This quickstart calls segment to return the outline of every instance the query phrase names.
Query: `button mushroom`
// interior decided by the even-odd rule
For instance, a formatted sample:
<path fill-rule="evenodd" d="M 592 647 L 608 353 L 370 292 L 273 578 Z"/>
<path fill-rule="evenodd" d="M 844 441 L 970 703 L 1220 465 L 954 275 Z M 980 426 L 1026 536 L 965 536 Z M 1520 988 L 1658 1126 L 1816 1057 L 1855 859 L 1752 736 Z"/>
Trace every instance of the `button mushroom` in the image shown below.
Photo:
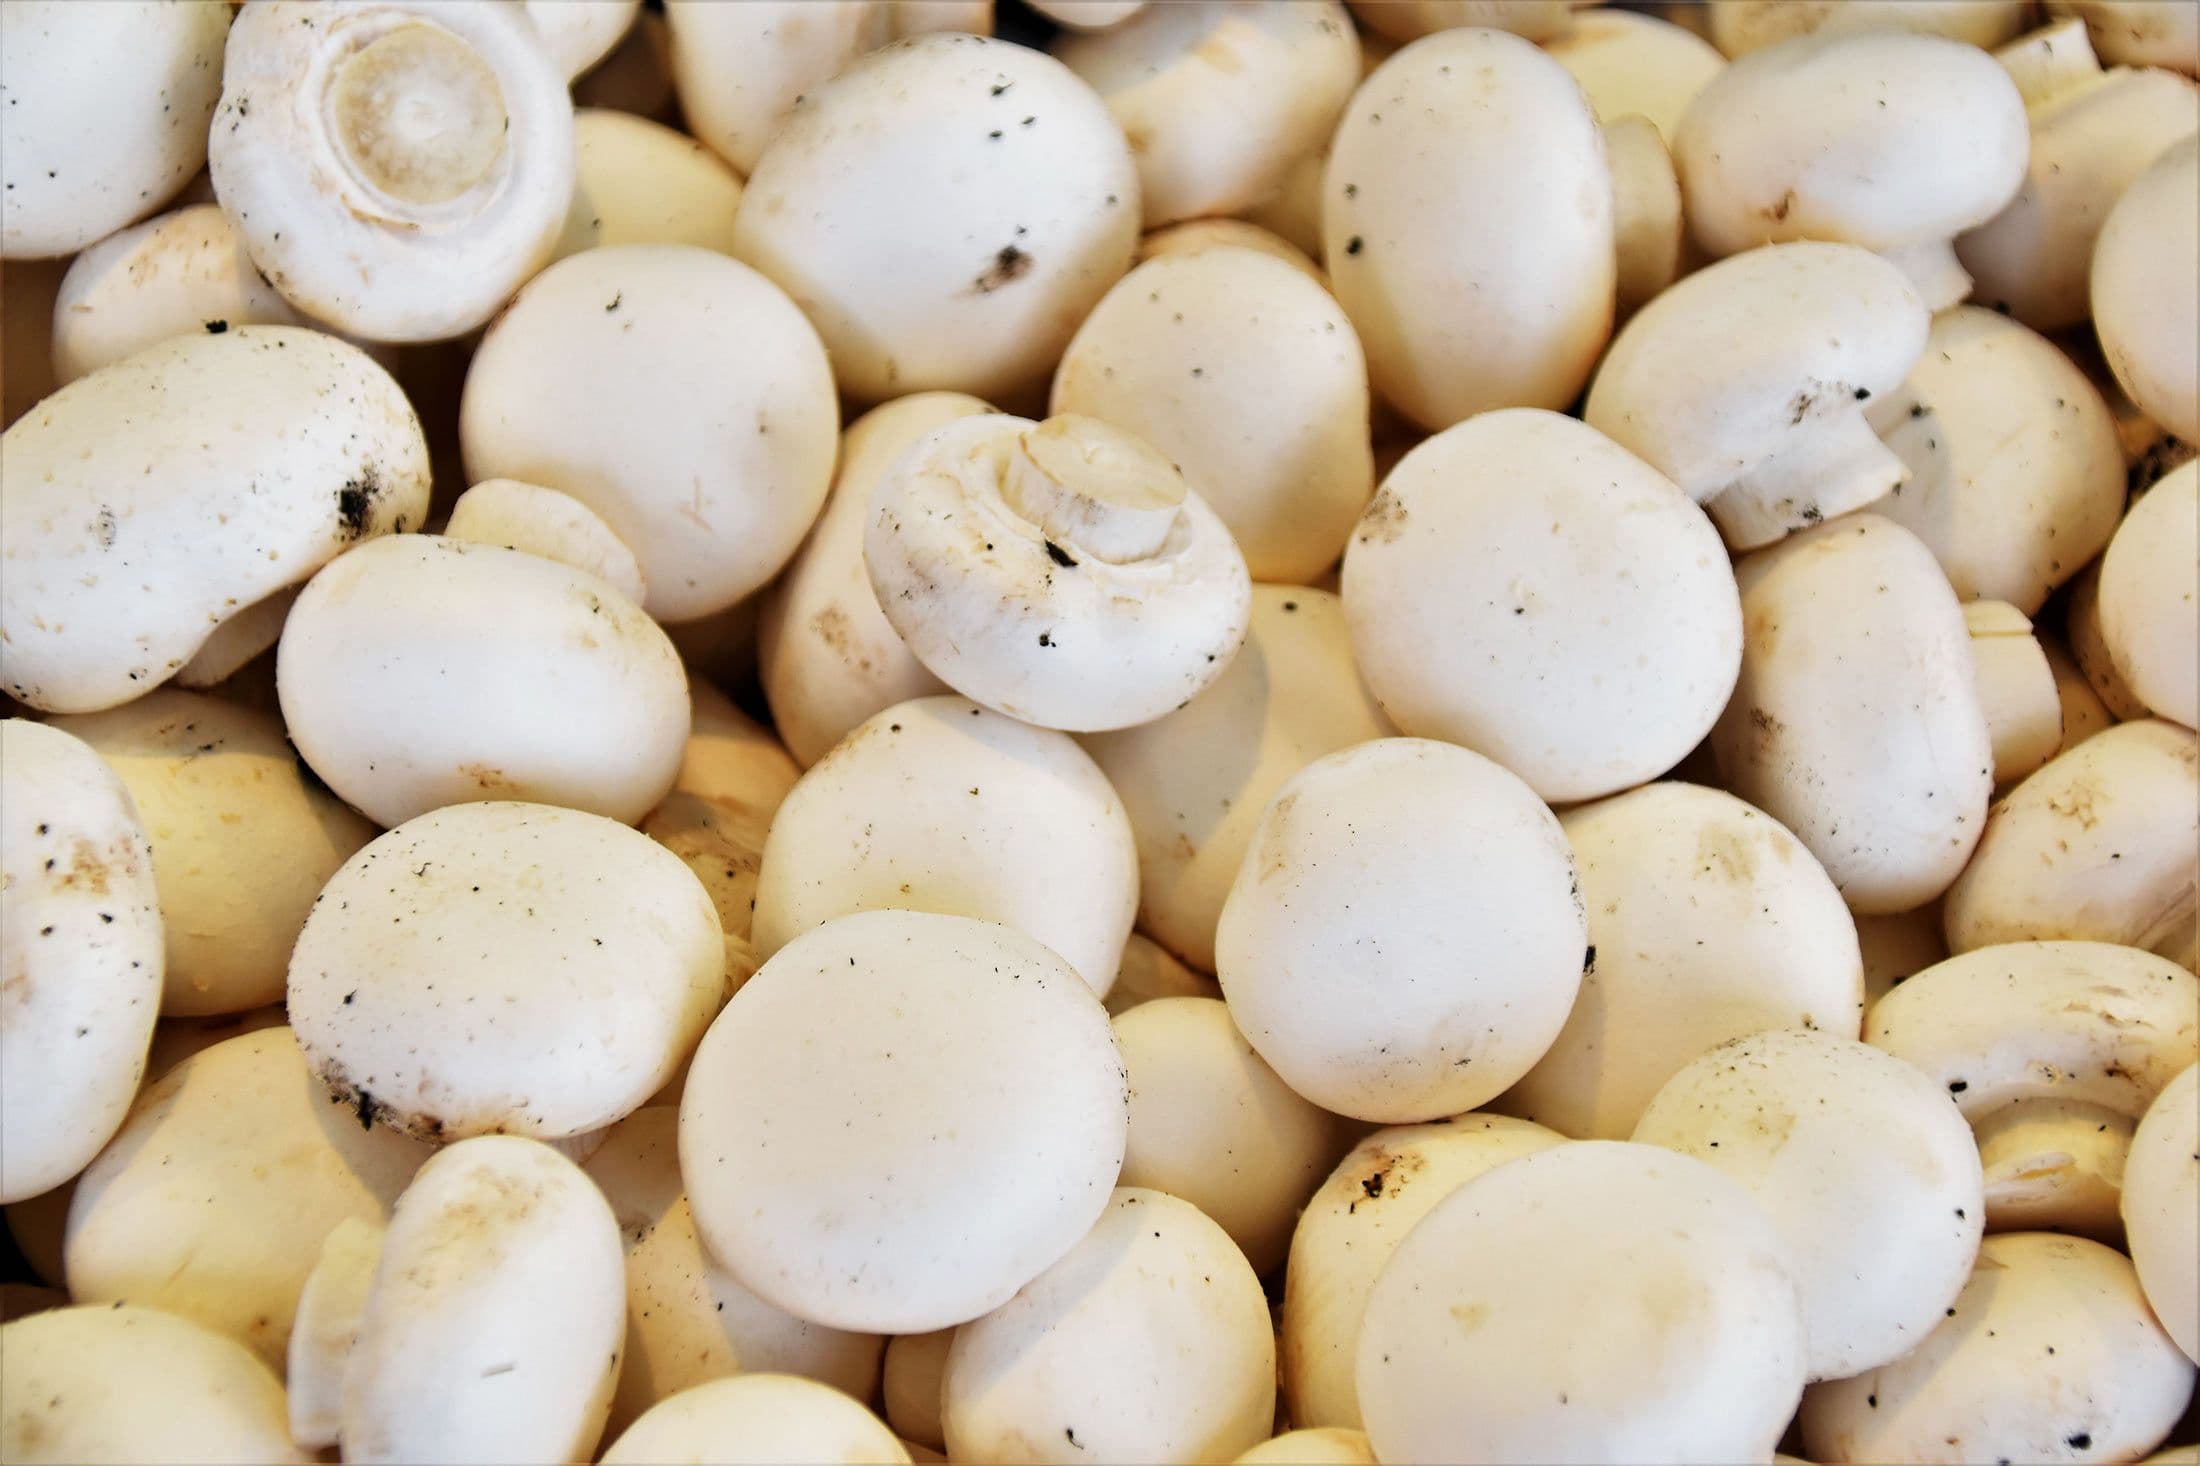
<path fill-rule="evenodd" d="M 2200 137 L 2189 137 L 2163 154 L 2121 194 L 2096 240 L 2090 278 L 2092 317 L 2105 355 L 2119 383 L 2146 415 L 2186 443 L 2200 442 L 2200 282 L 2186 266 L 2200 251 Z"/>
<path fill-rule="evenodd" d="M 2195 1065 L 2164 1086 L 2134 1132 L 2124 1173 L 2120 1207 L 2131 1255 L 2150 1307 L 2184 1354 L 2200 1363 L 2200 1138 L 2200 1065 Z"/>
<path fill-rule="evenodd" d="M 613 1441 L 600 1458 L 605 1466 L 647 1466 L 670 1461 L 699 1460 L 766 1463 L 821 1462 L 907 1463 L 911 1458 L 889 1429 L 855 1398 L 817 1381 L 767 1372 L 754 1372 L 698 1385 L 664 1399 Z"/>
<path fill-rule="evenodd" d="M 555 257 L 560 259 L 587 249 L 630 244 L 682 244 L 732 255 L 733 224 L 742 191 L 740 177 L 697 141 L 667 126 L 617 110 L 581 109 L 574 119 L 576 182 Z"/>
<path fill-rule="evenodd" d="M 586 504 L 558 491 L 509 479 L 488 479 L 467 489 L 452 507 L 443 532 L 448 539 L 520 550 L 579 569 L 608 581 L 625 598 L 638 604 L 646 598 L 646 586 L 632 552 Z"/>
<path fill-rule="evenodd" d="M 2046 763 L 2056 753 L 2062 738 L 2062 708 L 2052 669 L 2030 622 L 2015 607 L 2000 601 L 1971 601 L 1962 608 L 1972 650 L 1978 699 L 1987 722 L 1994 760 L 1994 780 L 1997 790 L 2014 783 Z"/>
<path fill-rule="evenodd" d="M 1580 10 L 1567 34 L 1545 42 L 1544 50 L 1574 77 L 1599 117 L 1609 124 L 1632 114 L 1644 117 L 1669 143 L 1690 100 L 1727 64 L 1724 56 L 1694 31 L 1651 14 L 1610 8 Z"/>
<path fill-rule="evenodd" d="M 2113 537 L 2102 562 L 2099 595 L 2101 633 L 2110 656 L 2126 685 L 2151 711 L 2188 728 L 2200 727 L 2200 593 L 2195 588 L 2195 565 L 2200 563 L 2200 459 L 2169 474 L 2138 499 Z"/>

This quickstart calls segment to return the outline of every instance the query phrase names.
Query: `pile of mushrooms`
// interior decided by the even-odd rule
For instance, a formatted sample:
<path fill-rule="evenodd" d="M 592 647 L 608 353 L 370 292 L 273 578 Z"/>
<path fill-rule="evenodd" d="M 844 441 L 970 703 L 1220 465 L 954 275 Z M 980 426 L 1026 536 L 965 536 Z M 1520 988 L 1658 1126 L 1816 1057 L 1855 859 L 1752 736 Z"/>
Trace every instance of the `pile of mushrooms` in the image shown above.
<path fill-rule="evenodd" d="M 0 1461 L 660 1463 L 2200 1463 L 2200 5 L 2149 0 L 6 0 L 0 47 Z"/>

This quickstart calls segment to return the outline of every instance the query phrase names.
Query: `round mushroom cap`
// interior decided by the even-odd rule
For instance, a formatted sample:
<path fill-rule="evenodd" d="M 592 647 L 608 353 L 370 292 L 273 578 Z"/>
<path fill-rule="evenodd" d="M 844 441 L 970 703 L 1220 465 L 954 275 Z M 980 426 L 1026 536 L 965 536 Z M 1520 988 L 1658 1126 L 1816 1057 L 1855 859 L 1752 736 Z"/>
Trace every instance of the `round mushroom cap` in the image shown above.
<path fill-rule="evenodd" d="M 704 1246 L 749 1288 L 795 1315 L 843 1329 L 910 1334 L 960 1323 L 995 1308 L 1070 1250 L 1105 1208 L 1125 1150 L 1128 1084 L 1103 1007 L 1067 963 L 1025 935 L 987 923 L 930 913 L 873 911 L 846 917 L 797 938 L 763 966 L 719 1015 L 696 1054 L 682 1101 L 679 1142 L 682 1170 Z"/>
<path fill-rule="evenodd" d="M 106 760 L 130 790 L 152 844 L 165 940 L 165 1014 L 189 1016 L 239 1012 L 282 1001 L 291 947 L 322 885 L 378 831 L 308 775 L 277 718 L 265 712 L 168 686 L 108 712 L 60 718 L 53 725 L 83 740 Z"/>
<path fill-rule="evenodd" d="M 2121 1210 L 2132 1259 L 2152 1311 L 2186 1355 L 2200 1363 L 2200 1133 L 2200 1065 L 2189 1067 L 2162 1089 L 2141 1120 L 2132 1141 L 2123 1180 Z"/>
<path fill-rule="evenodd" d="M 1560 819 L 1578 871 L 1591 946 L 1578 997 L 1560 1034 L 1530 1071 L 1498 1103 L 1576 1138 L 1626 1139 L 1659 1088 L 1697 1056 L 1721 1043 L 1765 1030 L 1806 1029 L 1852 1039 L 1859 1030 L 1862 998 L 1860 953 L 1854 924 L 1827 872 L 1795 836 L 1773 819 L 1721 790 L 1662 782 L 1570 811 Z"/>
<path fill-rule="evenodd" d="M 1342 601 L 1332 592 L 1287 585 L 1255 585 L 1247 641 L 1222 677 L 1183 707 L 1141 727 L 1087 736 L 1085 746 L 1124 802 L 1139 844 L 1139 923 L 1173 953 L 1201 971 L 1214 970 L 1216 925 L 1263 811 L 1278 788 L 1316 758 L 1396 731 L 1368 693 L 1355 666 Z"/>
<path fill-rule="evenodd" d="M 886 1419 L 899 1436 L 934 1451 L 944 1451 L 943 1396 L 944 1372 L 956 1330 L 946 1329 L 917 1334 L 898 1336 L 886 1342 L 880 1392 Z"/>
<path fill-rule="evenodd" d="M 1362 1422 L 1355 1377 L 1359 1338 L 1369 1291 L 1390 1256 L 1415 1225 L 1451 1193 L 1497 1165 L 1564 1143 L 1563 1135 L 1530 1122 L 1483 1112 L 1421 1124 L 1381 1129 L 1366 1137 L 1338 1163 L 1301 1213 L 1291 1242 L 1278 1332 L 1284 1392 L 1291 1420 L 1301 1425 L 1358 1429 Z"/>
<path fill-rule="evenodd" d="M 357 1113 L 336 1104 L 312 1074 L 290 1029 L 276 1026 L 229 1039 L 183 1061 L 146 1087 L 114 1141 L 83 1174 L 70 1208 L 65 1257 L 71 1296 L 83 1303 L 129 1301 L 164 1310 L 240 1340 L 278 1371 L 283 1368 L 300 1294 L 330 1232 L 347 1218 L 378 1224 L 431 1152 L 408 1138 L 361 1124 Z"/>
<path fill-rule="evenodd" d="M 868 54 L 809 94 L 772 137 L 750 175 L 735 229 L 738 254 L 787 289 L 826 341 L 842 392 L 859 403 L 937 387 L 999 400 L 1028 392 L 1043 382 L 1084 314 L 1131 264 L 1140 218 L 1138 182 L 1130 149 L 1099 97 L 1056 60 L 1023 47 L 960 34 L 931 34 L 905 40 Z"/>
<path fill-rule="evenodd" d="M 1294 1429 L 1278 1435 L 1240 1455 L 1232 1466 L 1376 1466 L 1376 1459 L 1364 1433 L 1354 1429 L 1317 1427 Z"/>
<path fill-rule="evenodd" d="M 513 1135 L 485 1135 L 449 1144 L 424 1166 L 396 1205 L 344 1378 L 340 1433 L 347 1461 L 583 1461 L 593 1456 L 619 1368 L 625 1297 L 618 1227 L 605 1200 L 578 1167 L 543 1143 Z"/>
<path fill-rule="evenodd" d="M 1805 1351 L 1802 1317 L 1785 1249 L 1772 1222 L 1738 1185 L 1700 1162 L 1646 1146 L 1596 1141 L 1564 1145 L 1496 1168 L 1446 1197 L 1398 1246 L 1370 1292 L 1358 1350 L 1357 1381 L 1368 1436 L 1380 1461 L 1762 1460 L 1771 1454 L 1802 1391 Z"/>
<path fill-rule="evenodd" d="M 1144 440 L 1167 456 L 1229 529 L 1256 581 L 1308 582 L 1334 565 L 1373 489 L 1366 362 L 1349 318 L 1317 280 L 1281 261 L 1255 257 L 1245 248 L 1220 245 L 1187 255 L 1167 255 L 1140 265 L 1108 292 L 1077 331 L 1054 378 L 1050 410 L 1098 418 Z M 1161 6 L 1152 14 L 1173 14 L 1178 6 Z"/>
<path fill-rule="evenodd" d="M 2102 566 L 2099 595 L 2101 631 L 2111 657 L 2127 685 L 2154 712 L 2188 728 L 2200 727 L 2200 596 L 2194 567 L 2200 564 L 2200 460 L 2192 460 L 2160 481 L 2135 502 L 2109 545 Z"/>
<path fill-rule="evenodd" d="M 1460 743 L 1497 761 L 1553 803 L 1594 798 L 1644 783 L 1676 764 L 1707 735 L 1732 691 L 1742 658 L 1742 613 L 1725 549 L 1705 513 L 1655 470 L 1582 422 L 1537 409 L 1480 414 L 1421 443 L 1391 471 L 1352 538 L 1344 564 L 1344 601 L 1358 664 L 1385 713 L 1407 734 Z"/>
<path fill-rule="evenodd" d="M 0 720 L 0 889 L 0 963 L 4 963 L 7 1024 L 0 1031 L 0 1202 L 16 1203 L 61 1186 L 85 1167 L 122 1125 L 139 1083 L 160 1005 L 163 968 L 163 924 L 147 835 L 128 789 L 91 747 L 63 731 L 21 719 Z"/>
<path fill-rule="evenodd" d="M 1726 64 L 1726 58 L 1695 31 L 1650 14 L 1599 7 L 1578 12 L 1567 35 L 1545 42 L 1544 50 L 1573 76 L 1601 121 L 1609 124 L 1629 115 L 1641 115 L 1670 141 L 1690 101 Z"/>
<path fill-rule="evenodd" d="M 880 606 L 911 652 L 934 674 L 972 700 L 1027 723 L 1075 732 L 1105 731 L 1149 722 L 1190 700 L 1224 673 L 1247 633 L 1250 596 L 1248 570 L 1227 529 L 1164 454 L 1132 434 L 1092 418 L 1067 413 L 1038 422 L 997 414 L 959 420 L 925 435 L 879 482 L 864 540 L 865 563 Z"/>
<path fill-rule="evenodd" d="M 1634 1130 L 1633 1139 L 1693 1156 L 1735 1181 L 1770 1216 L 1790 1254 L 1807 1336 L 1806 1375 L 1813 1379 L 1844 1378 L 1896 1359 L 1932 1330 L 1967 1279 L 1986 1222 L 1982 1174 L 1970 1128 L 1944 1091 L 1912 1066 L 1859 1042 L 1814 1032 L 1776 1031 L 1756 1034 L 1713 1048 L 1680 1071 L 1653 1097 Z"/>
<path fill-rule="evenodd" d="M 949 1459 L 972 1463 L 1226 1460 L 1267 1438 L 1275 1413 L 1275 1346 L 1260 1280 L 1220 1226 L 1188 1202 L 1158 1190 L 1119 1188 L 1091 1231 L 1064 1256 L 996 1309 L 957 1330 L 943 1383 L 943 1414 Z"/>
<path fill-rule="evenodd" d="M 766 584 L 790 558 L 824 502 L 832 471 L 839 417 L 832 372 L 817 335 L 779 288 L 738 262 L 692 245 L 636 245 L 588 250 L 561 261 L 531 281 L 484 336 L 466 376 L 459 427 L 468 473 L 474 479 L 509 477 L 563 491 L 589 506 L 634 553 L 648 587 L 647 610 L 662 621 L 687 621 L 725 609 Z"/>
<path fill-rule="evenodd" d="M 2122 193 L 2096 240 L 2091 271 L 2092 318 L 2103 350 L 2118 383 L 2146 415 L 2186 443 L 2200 441 L 2200 282 L 2186 266 L 2200 251 L 2200 138 L 2189 137 L 2163 154 Z"/>
<path fill-rule="evenodd" d="M 959 697 L 932 697 L 898 705 L 868 719 L 795 784 L 771 823 L 755 895 L 754 941 L 766 960 L 804 933 L 858 910 L 932 911 L 1010 926 L 1047 946 L 1103 996 L 1112 983 L 1137 910 L 1137 855 L 1130 824 L 1105 776 L 1069 736 L 1003 718 Z"/>
<path fill-rule="evenodd" d="M 854 1398 L 827 1385 L 792 1375 L 750 1372 L 697 1385 L 665 1398 L 624 1432 L 602 1454 L 604 1466 L 660 1466 L 669 1462 L 708 1462 L 736 1466 L 794 1466 L 798 1463 L 907 1463 L 911 1457 L 887 1425 Z"/>
<path fill-rule="evenodd" d="M 640 11 L 640 0 L 526 0 L 526 13 L 541 44 L 567 79 L 577 78 L 606 57 L 620 43 Z"/>
<path fill-rule="evenodd" d="M 1494 407 L 1564 408 L 1577 397 L 1611 332 L 1615 286 L 1612 184 L 1596 117 L 1565 68 L 1517 35 L 1477 28 L 1445 31 L 1408 46 L 1376 68 L 1353 96 L 1336 131 L 1323 191 L 1323 251 L 1337 297 L 1359 332 L 1378 393 L 1407 417 L 1432 432 Z M 1383 5 L 1362 15 L 1407 8 Z"/>
<path fill-rule="evenodd" d="M 466 490 L 452 507 L 443 532 L 447 538 L 515 549 L 579 569 L 607 581 L 626 599 L 640 605 L 647 592 L 633 553 L 590 508 L 568 494 L 511 479 L 487 479 Z"/>
<path fill-rule="evenodd" d="M 7 211 L 0 227 L 0 255 L 11 261 L 69 255 L 158 209 L 206 163 L 209 127 L 222 83 L 223 49 L 232 13 L 226 6 L 137 0 L 88 6 L 66 0 L 25 0 L 0 10 L 0 87 L 9 97 L 0 129 L 0 179 L 4 179 Z"/>
<path fill-rule="evenodd" d="M 244 1466 L 287 1466 L 312 1460 L 291 1443 L 282 1384 L 269 1367 L 239 1343 L 168 1313 L 138 1306 L 102 1304 L 56 1309 L 8 1323 L 0 1333 L 7 1369 L 0 1372 L 0 1454 L 25 1466 L 70 1466 L 93 1461 L 219 1461 Z"/>
<path fill-rule="evenodd" d="M 728 256 L 733 253 L 733 225 L 742 190 L 741 177 L 700 142 L 672 128 L 627 112 L 589 108 L 575 113 L 576 183 L 555 257 L 560 259 L 583 250 L 620 245 L 675 244 L 709 249 Z M 560 0 L 548 9 L 568 9 L 568 0 Z"/>
<path fill-rule="evenodd" d="M 7 430 L 0 446 L 8 470 L 0 485 L 0 538 L 6 565 L 0 580 L 0 682 L 11 696 L 50 712 L 93 712 L 138 698 L 176 674 L 228 620 L 265 598 L 300 583 L 359 540 L 421 525 L 428 510 L 429 463 L 420 423 L 398 384 L 358 348 L 314 331 L 282 326 L 250 326 L 168 339 L 69 384 Z"/>
<path fill-rule="evenodd" d="M 2050 13 L 2076 15 L 2084 19 L 2094 47 L 2103 59 L 2114 64 L 2163 67 L 2190 75 L 2200 72 L 2200 16 L 2184 5 L 2159 3 L 2155 0 L 2049 0 Z"/>
<path fill-rule="evenodd" d="M 564 224 L 574 181 L 573 119 L 566 80 L 520 7 L 465 0 L 371 0 L 330 10 L 304 0 L 271 0 L 241 12 L 230 33 L 207 159 L 216 197 L 235 220 L 258 269 L 301 312 L 368 341 L 419 342 L 459 336 L 481 325 L 549 258 Z"/>
<path fill-rule="evenodd" d="M 2103 1462 L 2134 1460 L 2166 1439 L 2193 1392 L 2194 1370 L 2150 1314 L 2131 1263 L 2109 1248 L 2086 1239 L 2037 1233 L 2010 1233 L 1986 1237 L 1968 1283 L 1935 1329 L 1904 1357 L 1853 1378 L 1814 1385 L 1805 1395 L 1799 1419 L 1802 1441 L 1814 1462 L 1918 1463 L 2007 1459 Z"/>
<path fill-rule="evenodd" d="M 1587 929 L 1573 867 L 1559 823 L 1525 784 L 1502 767 L 1465 749 L 1420 739 L 1394 738 L 1368 742 L 1317 760 L 1284 785 L 1263 814 L 1221 915 L 1216 946 L 1218 973 L 1234 1020 L 1255 1049 L 1297 1093 L 1336 1113 L 1385 1124 L 1427 1120 L 1472 1109 L 1503 1091 L 1531 1067 L 1561 1030 L 1580 984 Z"/>
<path fill-rule="evenodd" d="M 1711 0 L 1706 8 L 1711 39 L 1728 57 L 1737 57 L 1807 34 L 1847 34 L 1862 31 L 1905 31 L 1942 36 L 1985 49 L 2007 40 L 2024 27 L 2028 7 L 2023 0 Z"/>

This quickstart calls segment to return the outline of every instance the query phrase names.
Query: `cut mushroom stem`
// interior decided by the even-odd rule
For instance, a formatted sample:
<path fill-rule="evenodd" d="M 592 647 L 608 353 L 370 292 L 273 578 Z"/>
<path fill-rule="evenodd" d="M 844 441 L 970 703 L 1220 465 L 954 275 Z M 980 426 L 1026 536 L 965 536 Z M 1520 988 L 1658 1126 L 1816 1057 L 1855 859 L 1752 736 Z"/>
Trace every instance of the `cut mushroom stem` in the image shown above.
<path fill-rule="evenodd" d="M 1908 278 L 1920 299 L 1936 310 L 1962 303 L 1971 293 L 1972 278 L 1957 259 L 1953 238 L 1937 238 L 1875 251 L 1879 256 L 1895 266 Z"/>
<path fill-rule="evenodd" d="M 1818 403 L 1798 406 L 1799 418 L 1778 450 L 1735 477 L 1704 504 L 1728 545 L 1738 552 L 1774 544 L 1798 528 L 1830 519 L 1872 503 L 1906 481 L 1910 473 L 1904 461 L 1881 441 L 1857 407 L 1852 390 L 1824 393 Z"/>
<path fill-rule="evenodd" d="M 2061 705 L 2054 674 L 2029 620 L 2018 608 L 2004 601 L 1974 601 L 1963 606 L 1975 666 L 1980 704 L 1986 716 L 1993 751 L 1996 788 L 2018 781 L 2046 763 L 2062 744 Z"/>
<path fill-rule="evenodd" d="M 1048 419 L 1020 435 L 1003 468 L 1002 495 L 1014 510 L 1054 540 L 1112 564 L 1127 564 L 1160 553 L 1180 519 L 1186 484 L 1177 468 L 1148 444 L 1083 415 L 1065 414 Z"/>

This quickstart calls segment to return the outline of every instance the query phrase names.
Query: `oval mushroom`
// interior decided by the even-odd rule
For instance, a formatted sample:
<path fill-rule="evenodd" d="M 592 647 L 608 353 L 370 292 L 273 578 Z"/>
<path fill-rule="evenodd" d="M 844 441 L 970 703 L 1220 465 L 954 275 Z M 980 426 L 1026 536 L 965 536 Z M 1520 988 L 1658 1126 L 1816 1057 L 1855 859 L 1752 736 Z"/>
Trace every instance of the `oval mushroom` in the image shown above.
<path fill-rule="evenodd" d="M 698 1385 L 663 1399 L 616 1438 L 599 1459 L 607 1466 L 649 1466 L 670 1461 L 703 1460 L 730 1463 L 908 1463 L 910 1456 L 886 1425 L 854 1398 L 825 1384 L 785 1374 L 751 1372 Z"/>
<path fill-rule="evenodd" d="M 2140 1121 L 2133 1136 L 2123 1178 L 2120 1206 L 2130 1253 L 2151 1309 L 2186 1356 L 2200 1363 L 2200 1135 L 2200 1065 L 2194 1065 L 2163 1087 Z"/>
<path fill-rule="evenodd" d="M 2200 597 L 2194 569 L 2200 562 L 2200 460 L 2193 460 L 2162 479 L 2137 500 L 2109 544 L 2102 563 L 2099 587 L 2100 631 L 2114 665 L 2131 691 L 2153 712 L 2188 728 L 2200 727 Z"/>
<path fill-rule="evenodd" d="M 2091 312 L 2103 352 L 2118 382 L 2144 413 L 2186 443 L 2200 442 L 2200 281 L 2184 266 L 2200 252 L 2200 137 L 2190 137 L 2166 151 L 2121 194 L 2096 240 L 2090 275 Z"/>

